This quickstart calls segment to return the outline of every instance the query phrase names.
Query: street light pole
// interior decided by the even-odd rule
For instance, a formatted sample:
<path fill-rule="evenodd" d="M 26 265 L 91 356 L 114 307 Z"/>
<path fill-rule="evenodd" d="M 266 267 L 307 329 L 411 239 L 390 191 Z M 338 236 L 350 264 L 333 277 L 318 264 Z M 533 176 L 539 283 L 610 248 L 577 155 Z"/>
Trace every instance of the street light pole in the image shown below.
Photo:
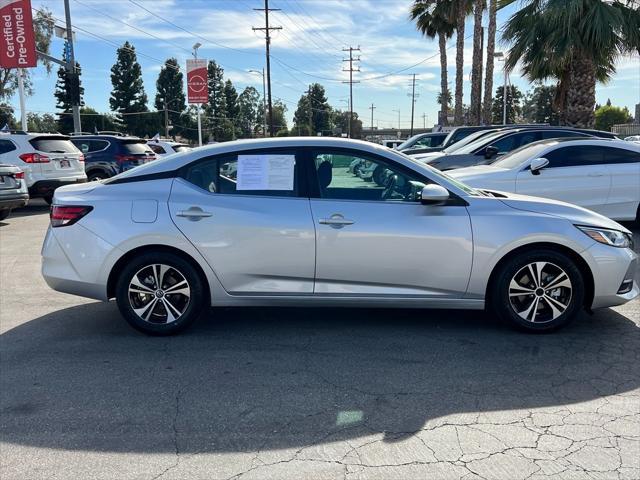
<path fill-rule="evenodd" d="M 198 138 L 198 142 L 199 146 L 202 146 L 202 134 L 201 121 L 200 104 L 198 103 L 196 104 L 197 114 L 197 118 Z M 193 55 L 195 60 L 197 60 L 197 50 L 202 46 L 199 42 L 193 45 Z"/>
<path fill-rule="evenodd" d="M 67 58 L 66 69 L 67 74 L 70 78 L 71 82 L 75 86 L 79 84 L 78 72 L 76 70 L 73 41 L 73 36 L 69 0 L 64 0 L 65 17 L 66 27 L 66 40 L 68 44 L 69 54 Z M 74 132 L 80 132 L 81 130 L 80 108 L 79 103 L 79 89 L 73 88 L 74 94 L 72 100 L 72 107 L 74 128 Z"/>
<path fill-rule="evenodd" d="M 262 76 L 262 83 L 263 87 L 262 91 L 263 95 L 262 94 L 263 100 L 263 137 L 267 138 L 266 137 L 267 123 L 267 112 L 266 95 L 265 75 L 264 68 L 260 71 L 251 69 L 247 72 L 261 74 Z"/>
<path fill-rule="evenodd" d="M 502 122 L 505 126 L 507 123 L 507 83 L 508 79 L 506 65 L 506 60 L 505 56 L 503 52 L 494 52 L 494 58 L 496 58 L 500 61 L 503 61 L 503 72 L 504 76 L 503 87 L 503 115 Z"/>

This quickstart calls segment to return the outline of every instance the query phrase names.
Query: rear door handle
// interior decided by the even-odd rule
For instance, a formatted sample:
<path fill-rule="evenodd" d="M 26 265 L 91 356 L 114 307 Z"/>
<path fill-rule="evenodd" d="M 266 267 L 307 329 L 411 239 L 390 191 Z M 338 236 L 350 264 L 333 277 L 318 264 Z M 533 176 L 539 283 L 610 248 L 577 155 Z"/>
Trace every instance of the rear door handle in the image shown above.
<path fill-rule="evenodd" d="M 593 172 L 588 174 L 589 177 L 601 177 L 605 175 L 604 173 L 600 172 Z"/>
<path fill-rule="evenodd" d="M 179 211 L 176 215 L 179 217 L 183 217 L 193 221 L 199 220 L 203 218 L 210 217 L 212 216 L 212 213 L 204 211 L 199 207 L 191 207 L 187 210 Z"/>
<path fill-rule="evenodd" d="M 354 224 L 355 222 L 353 220 L 345 219 L 342 215 L 338 214 L 334 214 L 329 218 L 323 218 L 319 220 L 319 224 L 332 226 L 334 228 L 341 228 L 345 226 Z"/>

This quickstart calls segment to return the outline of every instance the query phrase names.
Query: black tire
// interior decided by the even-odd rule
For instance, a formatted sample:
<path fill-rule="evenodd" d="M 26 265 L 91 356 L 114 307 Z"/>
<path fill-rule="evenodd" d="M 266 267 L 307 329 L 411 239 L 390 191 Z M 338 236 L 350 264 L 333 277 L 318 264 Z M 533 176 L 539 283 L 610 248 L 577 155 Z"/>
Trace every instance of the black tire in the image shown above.
<path fill-rule="evenodd" d="M 2 221 L 8 218 L 12 210 L 10 209 L 2 209 L 4 210 L 0 210 L 0 221 Z"/>
<path fill-rule="evenodd" d="M 489 300 L 491 309 L 504 321 L 517 329 L 528 332 L 550 332 L 568 325 L 581 311 L 584 301 L 584 280 L 581 272 L 572 259 L 561 253 L 550 249 L 539 249 L 515 255 L 500 266 L 489 289 Z M 538 274 L 543 288 L 538 288 L 538 280 L 534 279 L 537 270 L 542 272 Z M 569 280 L 564 280 L 563 272 Z M 552 286 L 548 291 L 545 286 Z M 522 314 L 531 318 L 523 318 Z M 534 270 L 529 270 L 530 264 Z M 539 268 L 544 262 L 545 266 Z"/>
<path fill-rule="evenodd" d="M 181 332 L 191 325 L 201 314 L 206 307 L 205 303 L 206 297 L 203 281 L 193 265 L 178 255 L 166 252 L 148 252 L 128 262 L 117 278 L 116 289 L 116 299 L 119 310 L 127 322 L 134 328 L 148 335 L 161 336 L 171 335 Z M 180 277 L 188 283 L 188 294 L 161 294 L 157 291 L 170 290 L 172 285 L 176 286 L 181 282 Z M 160 280 L 162 289 L 156 289 L 152 271 L 152 265 L 163 265 L 168 267 Z M 130 285 L 135 276 L 142 287 L 146 287 L 153 293 L 144 293 L 135 286 L 131 286 L 139 292 L 130 292 Z M 171 320 L 168 314 L 169 308 L 164 306 L 168 300 L 180 315 L 175 315 L 175 320 Z M 139 304 L 139 310 L 145 308 L 148 304 L 151 311 L 143 311 L 141 316 L 134 309 L 134 304 Z M 161 272 L 156 268 L 156 274 Z M 149 305 L 155 301 L 155 306 Z"/>
<path fill-rule="evenodd" d="M 97 171 L 93 171 L 95 172 L 92 172 L 88 175 L 87 180 L 88 182 L 97 181 L 109 178 L 109 175 L 106 174 L 102 172 Z"/>
<path fill-rule="evenodd" d="M 53 195 L 48 195 L 43 197 L 44 201 L 49 205 L 51 205 L 53 200 Z"/>

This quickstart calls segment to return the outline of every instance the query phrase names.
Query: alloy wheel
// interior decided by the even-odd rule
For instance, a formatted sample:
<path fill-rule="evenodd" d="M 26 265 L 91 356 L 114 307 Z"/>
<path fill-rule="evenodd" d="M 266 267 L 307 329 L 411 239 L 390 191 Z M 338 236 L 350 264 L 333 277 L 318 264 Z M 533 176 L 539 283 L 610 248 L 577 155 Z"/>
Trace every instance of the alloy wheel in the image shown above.
<path fill-rule="evenodd" d="M 129 302 L 135 314 L 143 321 L 156 324 L 166 324 L 174 322 L 183 315 L 189 305 L 191 294 L 191 288 L 185 277 L 177 268 L 164 264 L 151 264 L 140 269 L 133 276 L 128 287 Z"/>
<path fill-rule="evenodd" d="M 550 262 L 538 261 L 526 265 L 516 272 L 509 284 L 509 300 L 512 308 L 520 317 L 528 322 L 537 323 L 549 322 L 558 318 L 569 308 L 572 298 L 572 284 L 569 276 L 562 268 Z"/>

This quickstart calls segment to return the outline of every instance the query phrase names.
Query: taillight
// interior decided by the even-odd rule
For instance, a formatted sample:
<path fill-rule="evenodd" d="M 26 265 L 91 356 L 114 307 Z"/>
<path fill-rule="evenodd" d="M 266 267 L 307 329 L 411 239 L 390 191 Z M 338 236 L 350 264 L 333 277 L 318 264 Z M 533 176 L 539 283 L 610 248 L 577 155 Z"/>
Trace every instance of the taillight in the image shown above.
<path fill-rule="evenodd" d="M 13 175 L 15 179 L 24 179 L 24 172 L 18 172 Z"/>
<path fill-rule="evenodd" d="M 19 156 L 20 159 L 26 163 L 49 163 L 50 161 L 49 157 L 45 155 L 37 153 L 24 153 Z"/>
<path fill-rule="evenodd" d="M 115 157 L 117 162 L 120 163 L 122 163 L 130 161 L 135 161 L 139 160 L 139 158 L 134 156 L 128 155 L 116 155 Z"/>
<path fill-rule="evenodd" d="M 51 208 L 50 215 L 51 227 L 57 227 L 68 226 L 74 224 L 91 211 L 94 208 L 90 206 L 75 206 L 53 205 Z"/>
<path fill-rule="evenodd" d="M 83 154 L 80 154 L 78 158 L 79 163 L 80 162 L 84 162 L 85 160 L 85 158 Z"/>

